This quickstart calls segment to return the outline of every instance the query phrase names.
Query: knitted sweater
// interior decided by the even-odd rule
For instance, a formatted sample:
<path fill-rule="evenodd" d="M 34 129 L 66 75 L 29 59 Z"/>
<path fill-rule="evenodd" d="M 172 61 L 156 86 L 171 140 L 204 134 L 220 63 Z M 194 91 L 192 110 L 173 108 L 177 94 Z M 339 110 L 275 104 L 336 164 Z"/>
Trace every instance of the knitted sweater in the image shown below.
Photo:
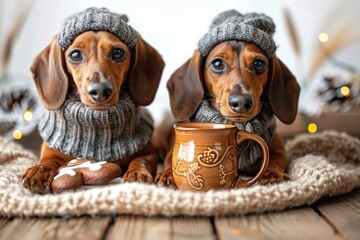
<path fill-rule="evenodd" d="M 52 111 L 45 111 L 43 117 L 39 123 L 39 132 L 42 137 L 51 147 L 71 156 L 83 158 L 98 161 L 106 161 L 113 162 L 124 158 L 140 150 L 147 144 L 151 137 L 153 130 L 153 121 L 149 112 L 135 104 L 127 92 L 122 92 L 121 99 L 116 105 L 105 111 L 98 111 L 90 109 L 85 106 L 80 102 L 75 100 L 67 100 L 60 109 Z"/>

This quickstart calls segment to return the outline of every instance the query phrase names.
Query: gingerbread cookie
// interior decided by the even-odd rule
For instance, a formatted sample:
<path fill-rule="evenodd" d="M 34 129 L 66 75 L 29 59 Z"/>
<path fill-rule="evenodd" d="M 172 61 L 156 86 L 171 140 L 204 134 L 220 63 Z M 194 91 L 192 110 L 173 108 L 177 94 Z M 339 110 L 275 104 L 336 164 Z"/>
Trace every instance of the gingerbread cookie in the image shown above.
<path fill-rule="evenodd" d="M 84 185 L 100 185 L 105 184 L 114 179 L 120 176 L 122 172 L 121 168 L 116 164 L 104 161 L 98 162 L 77 158 L 79 159 L 74 159 L 69 162 L 66 167 L 61 167 L 58 174 L 54 178 L 52 185 L 52 193 L 58 193 L 69 190 L 74 190 L 79 188 Z"/>

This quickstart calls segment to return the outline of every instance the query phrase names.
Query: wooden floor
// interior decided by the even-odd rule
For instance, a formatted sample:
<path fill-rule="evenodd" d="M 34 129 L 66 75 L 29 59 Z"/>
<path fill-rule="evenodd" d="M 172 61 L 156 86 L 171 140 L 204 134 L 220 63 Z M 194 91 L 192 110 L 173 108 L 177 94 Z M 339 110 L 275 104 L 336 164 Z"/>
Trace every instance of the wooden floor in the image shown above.
<path fill-rule="evenodd" d="M 25 219 L 19 218 L 0 218 L 0 239 L 8 240 L 15 239 L 23 240 L 42 239 L 67 239 L 71 240 L 82 239 L 91 240 L 104 239 L 108 240 L 113 239 L 127 240 L 146 239 L 166 240 L 171 239 L 221 240 L 230 239 L 354 239 L 360 239 L 360 190 L 355 190 L 350 193 L 342 196 L 322 199 L 309 207 L 302 207 L 285 211 L 235 217 L 217 217 L 213 218 L 177 217 L 173 218 L 161 217 L 149 217 L 126 215 L 89 217 L 69 218 L 29 218 Z"/>

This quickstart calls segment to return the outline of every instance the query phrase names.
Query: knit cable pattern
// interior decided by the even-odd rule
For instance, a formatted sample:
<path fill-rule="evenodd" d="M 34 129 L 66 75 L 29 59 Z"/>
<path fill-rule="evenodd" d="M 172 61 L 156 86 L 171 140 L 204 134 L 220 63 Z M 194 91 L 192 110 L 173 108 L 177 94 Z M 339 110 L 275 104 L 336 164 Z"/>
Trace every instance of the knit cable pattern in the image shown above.
<path fill-rule="evenodd" d="M 42 137 L 51 147 L 71 156 L 100 161 L 106 161 L 113 162 L 131 155 L 139 151 L 150 141 L 153 131 L 153 120 L 147 109 L 136 105 L 128 92 L 122 92 L 121 97 L 118 103 L 106 111 L 99 111 L 90 109 L 83 105 L 80 101 L 74 100 L 67 100 L 60 109 L 48 111 L 44 109 L 44 113 L 39 123 L 39 132 Z"/>

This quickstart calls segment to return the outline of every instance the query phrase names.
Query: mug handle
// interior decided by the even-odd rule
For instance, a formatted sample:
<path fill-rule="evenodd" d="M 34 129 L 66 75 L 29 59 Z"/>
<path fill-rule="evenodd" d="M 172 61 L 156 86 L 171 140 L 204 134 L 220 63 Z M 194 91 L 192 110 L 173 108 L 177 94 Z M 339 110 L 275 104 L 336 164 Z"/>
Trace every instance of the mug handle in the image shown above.
<path fill-rule="evenodd" d="M 262 176 L 266 169 L 268 165 L 269 161 L 269 150 L 267 145 L 265 141 L 259 136 L 255 134 L 247 132 L 242 130 L 238 130 L 236 134 L 236 143 L 239 144 L 244 141 L 247 140 L 252 140 L 259 144 L 263 152 L 263 158 L 262 163 L 260 169 L 257 174 L 253 177 L 247 180 L 242 179 L 240 175 L 233 185 L 234 188 L 238 188 L 247 187 L 252 185 L 257 182 L 260 177 Z"/>

